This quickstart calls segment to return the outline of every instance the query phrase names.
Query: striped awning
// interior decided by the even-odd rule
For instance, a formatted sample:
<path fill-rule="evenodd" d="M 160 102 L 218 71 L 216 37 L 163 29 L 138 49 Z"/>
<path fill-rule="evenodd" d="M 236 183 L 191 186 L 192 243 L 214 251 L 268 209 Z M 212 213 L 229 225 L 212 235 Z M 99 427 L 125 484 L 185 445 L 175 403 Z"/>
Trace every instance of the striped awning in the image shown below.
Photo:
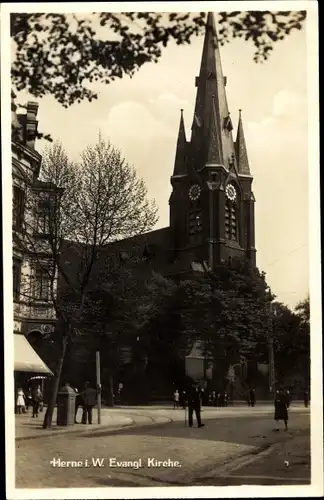
<path fill-rule="evenodd" d="M 22 372 L 45 373 L 53 375 L 51 371 L 38 355 L 32 347 L 24 335 L 20 334 L 14 334 L 14 370 Z"/>

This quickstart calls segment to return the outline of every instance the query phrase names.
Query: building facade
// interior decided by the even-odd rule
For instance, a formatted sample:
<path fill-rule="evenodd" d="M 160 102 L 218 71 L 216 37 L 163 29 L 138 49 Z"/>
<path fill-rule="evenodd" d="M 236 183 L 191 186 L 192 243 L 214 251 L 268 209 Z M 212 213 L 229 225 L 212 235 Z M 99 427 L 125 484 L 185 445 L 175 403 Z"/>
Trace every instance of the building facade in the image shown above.
<path fill-rule="evenodd" d="M 38 104 L 28 101 L 25 114 L 17 114 L 17 107 L 15 103 L 15 96 L 12 92 L 12 231 L 13 267 L 13 299 L 14 317 L 15 371 L 22 374 L 35 373 L 50 373 L 49 369 L 38 354 L 54 330 L 56 319 L 52 298 L 52 282 L 46 272 L 46 266 L 51 266 L 51 253 L 49 247 L 44 244 L 48 222 L 48 214 L 45 201 L 51 193 L 52 187 L 39 180 L 42 158 L 35 148 L 35 142 L 37 134 L 37 118 Z"/>

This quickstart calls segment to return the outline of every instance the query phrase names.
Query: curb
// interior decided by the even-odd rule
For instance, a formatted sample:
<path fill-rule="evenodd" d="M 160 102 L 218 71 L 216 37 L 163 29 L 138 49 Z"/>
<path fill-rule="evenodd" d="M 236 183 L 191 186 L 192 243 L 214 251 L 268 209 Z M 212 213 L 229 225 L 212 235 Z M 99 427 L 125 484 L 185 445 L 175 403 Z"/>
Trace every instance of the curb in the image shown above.
<path fill-rule="evenodd" d="M 123 425 L 110 426 L 104 425 L 91 429 L 88 428 L 83 430 L 81 429 L 58 429 L 54 431 L 42 434 L 42 432 L 38 435 L 34 435 L 15 437 L 15 441 L 23 441 L 42 438 L 46 437 L 59 436 L 69 434 L 84 436 L 91 436 L 100 435 L 101 431 L 105 434 L 112 434 L 122 430 L 128 430 L 136 428 L 136 427 L 141 428 L 165 425 L 165 424 L 176 422 L 172 419 L 167 417 L 159 417 L 160 421 L 149 416 L 145 418 L 149 418 L 153 421 L 150 423 L 137 423 L 136 420 L 129 418 L 130 422 Z M 136 415 L 132 414 L 135 416 L 143 416 L 141 415 Z M 42 431 L 41 427 L 39 430 Z M 163 421 L 160 419 L 163 418 Z"/>

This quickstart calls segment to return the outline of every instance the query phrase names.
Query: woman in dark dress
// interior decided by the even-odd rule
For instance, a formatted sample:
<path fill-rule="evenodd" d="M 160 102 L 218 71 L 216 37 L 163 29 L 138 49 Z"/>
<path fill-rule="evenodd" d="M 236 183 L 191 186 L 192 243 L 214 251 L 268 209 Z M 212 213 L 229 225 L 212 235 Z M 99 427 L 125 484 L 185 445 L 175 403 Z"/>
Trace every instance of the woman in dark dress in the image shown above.
<path fill-rule="evenodd" d="M 288 429 L 288 419 L 287 398 L 284 390 L 281 389 L 276 392 L 275 403 L 274 401 L 275 409 L 274 419 L 278 424 L 280 420 L 283 420 L 285 425 L 285 431 L 289 430 Z M 275 430 L 279 431 L 279 427 Z"/>

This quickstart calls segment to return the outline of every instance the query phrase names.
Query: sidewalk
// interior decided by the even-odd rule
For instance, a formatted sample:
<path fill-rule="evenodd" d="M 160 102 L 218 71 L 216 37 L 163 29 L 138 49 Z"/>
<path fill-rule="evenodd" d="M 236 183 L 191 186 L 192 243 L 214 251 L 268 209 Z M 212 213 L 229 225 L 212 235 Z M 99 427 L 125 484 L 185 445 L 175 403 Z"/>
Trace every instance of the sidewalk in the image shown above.
<path fill-rule="evenodd" d="M 40 413 L 38 418 L 32 418 L 31 413 L 18 415 L 15 416 L 15 440 L 30 439 L 48 436 L 76 433 L 80 434 L 89 432 L 94 433 L 99 430 L 113 431 L 136 426 L 141 426 L 161 424 L 174 421 L 166 416 L 157 414 L 153 416 L 144 412 L 141 409 L 133 407 L 130 412 L 129 409 L 113 408 L 103 408 L 101 411 L 101 423 L 98 425 L 98 416 L 96 407 L 93 412 L 93 424 L 78 424 L 66 426 L 56 426 L 56 407 L 54 410 L 51 429 L 42 429 L 45 412 Z M 78 415 L 78 419 L 80 422 L 81 411 Z M 140 413 L 133 413 L 135 409 Z"/>

